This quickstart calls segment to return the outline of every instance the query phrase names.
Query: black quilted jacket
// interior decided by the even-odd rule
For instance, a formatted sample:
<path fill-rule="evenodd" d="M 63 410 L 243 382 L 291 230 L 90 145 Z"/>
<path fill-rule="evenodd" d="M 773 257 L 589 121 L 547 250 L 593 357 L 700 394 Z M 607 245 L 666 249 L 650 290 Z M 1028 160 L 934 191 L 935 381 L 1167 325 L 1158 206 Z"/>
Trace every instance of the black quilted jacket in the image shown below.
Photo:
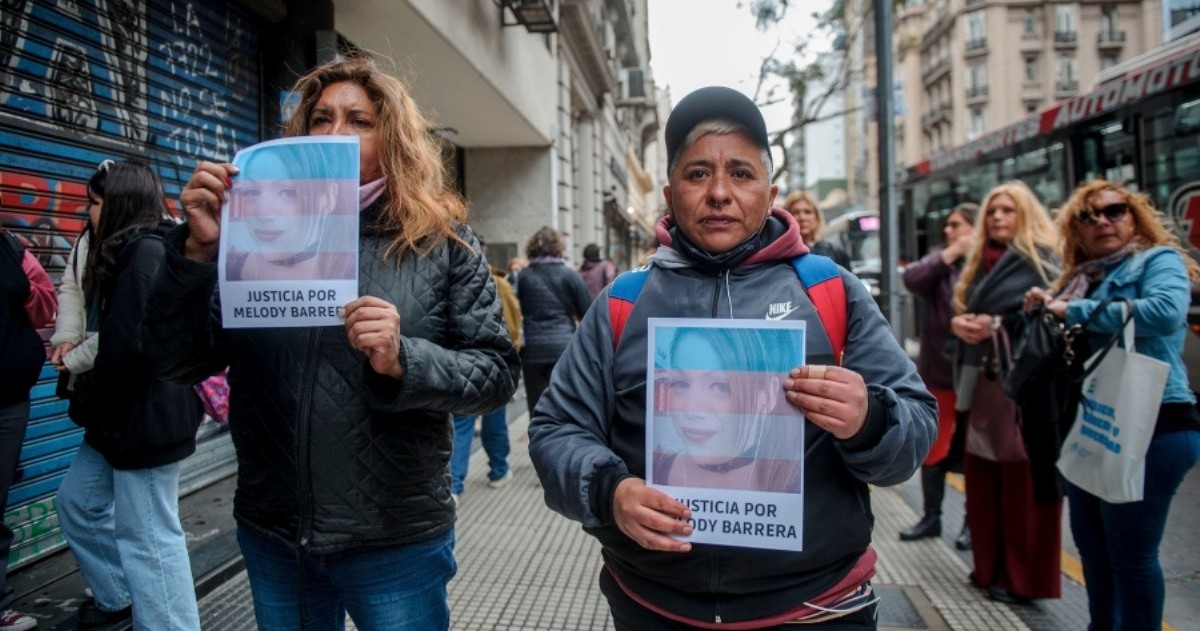
<path fill-rule="evenodd" d="M 350 346 L 342 327 L 222 330 L 215 304 L 216 265 L 191 262 L 181 255 L 186 232 L 182 228 L 168 237 L 168 261 L 154 282 L 142 338 L 158 372 L 172 379 L 191 381 L 229 365 L 230 425 L 239 463 L 234 515 L 240 521 L 288 544 L 321 554 L 355 547 L 416 542 L 442 534 L 454 526 L 448 465 L 452 444 L 451 414 L 481 414 L 502 406 L 514 392 L 520 367 L 501 316 L 501 305 L 484 259 L 458 244 L 443 243 L 424 258 L 406 254 L 397 271 L 395 259 L 383 260 L 388 238 L 371 230 L 378 203 L 362 213 L 359 293 L 384 298 L 398 307 L 401 320 L 401 358 L 406 376 L 400 381 L 373 372 L 363 354 Z M 475 235 L 464 225 L 458 233 L 477 249 Z"/>

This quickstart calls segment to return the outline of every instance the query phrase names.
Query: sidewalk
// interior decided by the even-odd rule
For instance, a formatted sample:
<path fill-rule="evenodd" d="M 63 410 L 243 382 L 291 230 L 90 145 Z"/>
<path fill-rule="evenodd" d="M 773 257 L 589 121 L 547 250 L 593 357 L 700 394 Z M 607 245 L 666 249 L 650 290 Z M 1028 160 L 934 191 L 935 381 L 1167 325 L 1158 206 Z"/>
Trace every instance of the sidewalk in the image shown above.
<path fill-rule="evenodd" d="M 595 583 L 601 564 L 598 544 L 575 524 L 545 508 L 541 489 L 527 454 L 527 419 L 523 399 L 516 399 L 509 408 L 513 482 L 500 491 L 486 487 L 486 457 L 476 442 L 457 526 L 458 574 L 448 589 L 454 631 L 598 631 L 612 628 L 605 602 Z M 876 518 L 874 544 L 880 559 L 874 584 L 880 598 L 880 629 L 1043 631 L 1086 628 L 1086 596 L 1081 585 L 1064 575 L 1061 600 L 1040 601 L 1031 606 L 1007 606 L 990 601 L 968 583 L 970 556 L 953 548 L 953 538 L 962 522 L 963 496 L 955 489 L 946 493 L 943 537 L 908 543 L 898 542 L 898 532 L 915 522 L 920 501 L 919 478 L 896 487 L 872 489 L 871 499 Z M 181 510 L 199 595 L 202 626 L 207 631 L 255 630 L 249 589 L 236 545 L 232 515 L 233 477 L 181 499 Z M 19 596 L 16 607 L 39 617 L 39 631 L 65 631 L 74 628 L 76 607 L 85 598 L 83 581 L 68 550 L 9 576 Z M 1172 518 L 1164 545 L 1163 562 L 1168 571 L 1167 615 L 1178 631 L 1196 628 L 1192 598 L 1200 589 L 1191 570 L 1197 557 L 1187 542 L 1195 537 L 1191 525 Z M 1194 501 L 1197 484 L 1185 485 L 1177 502 Z M 1064 552 L 1072 554 L 1069 531 L 1064 533 Z M 1187 520 L 1189 509 L 1182 506 L 1178 516 Z"/>
<path fill-rule="evenodd" d="M 527 414 L 522 414 L 511 423 L 513 483 L 500 490 L 486 488 L 486 455 L 477 448 L 471 456 L 471 472 L 462 500 L 456 537 L 459 571 L 448 592 L 454 631 L 600 631 L 613 628 L 604 600 L 595 582 L 601 566 L 599 545 L 576 524 L 548 510 L 543 503 L 541 488 L 527 454 Z M 1081 588 L 1064 579 L 1064 599 L 1015 608 L 990 601 L 968 583 L 969 561 L 951 546 L 962 517 L 962 496 L 947 499 L 946 536 L 912 543 L 899 543 L 897 533 L 917 519 L 907 497 L 919 491 L 913 482 L 892 489 L 872 489 L 872 504 L 876 515 L 875 546 L 880 558 L 875 585 L 881 597 L 880 629 L 979 630 L 1036 630 L 1083 629 L 1086 625 L 1086 602 Z M 201 617 L 205 629 L 238 631 L 255 629 L 247 584 L 244 572 L 200 601 Z M 510 407 L 510 418 L 518 413 L 519 402 Z"/>

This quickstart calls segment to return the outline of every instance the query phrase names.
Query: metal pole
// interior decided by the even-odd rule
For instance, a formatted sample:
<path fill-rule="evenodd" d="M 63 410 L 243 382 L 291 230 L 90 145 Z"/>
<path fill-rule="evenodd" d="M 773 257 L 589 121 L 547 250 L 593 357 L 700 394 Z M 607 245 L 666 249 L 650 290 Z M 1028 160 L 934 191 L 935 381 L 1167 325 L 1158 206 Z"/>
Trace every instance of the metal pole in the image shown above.
<path fill-rule="evenodd" d="M 893 63 L 891 42 L 893 29 L 892 0 L 873 0 L 875 17 L 876 89 L 878 141 L 879 205 L 881 220 L 881 287 L 883 314 L 888 320 L 896 339 L 902 341 L 902 326 L 898 295 L 899 232 L 900 228 L 895 197 L 895 160 L 893 114 Z"/>

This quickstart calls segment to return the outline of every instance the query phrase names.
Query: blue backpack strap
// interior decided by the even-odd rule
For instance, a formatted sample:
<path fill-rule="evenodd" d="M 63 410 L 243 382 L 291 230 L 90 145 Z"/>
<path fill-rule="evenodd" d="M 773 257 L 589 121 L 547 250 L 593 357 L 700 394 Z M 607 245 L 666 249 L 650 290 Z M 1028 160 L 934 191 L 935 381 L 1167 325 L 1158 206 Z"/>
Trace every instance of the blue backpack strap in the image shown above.
<path fill-rule="evenodd" d="M 634 305 L 644 286 L 649 274 L 650 266 L 645 266 L 619 274 L 610 286 L 608 302 L 609 306 L 610 323 L 612 330 L 614 351 L 617 346 Z"/>
<path fill-rule="evenodd" d="M 844 284 L 839 267 L 828 257 L 809 253 L 800 255 L 790 261 L 797 274 L 806 293 L 812 301 L 833 348 L 836 363 L 839 367 L 842 363 L 848 327 L 847 323 L 848 317 Z"/>

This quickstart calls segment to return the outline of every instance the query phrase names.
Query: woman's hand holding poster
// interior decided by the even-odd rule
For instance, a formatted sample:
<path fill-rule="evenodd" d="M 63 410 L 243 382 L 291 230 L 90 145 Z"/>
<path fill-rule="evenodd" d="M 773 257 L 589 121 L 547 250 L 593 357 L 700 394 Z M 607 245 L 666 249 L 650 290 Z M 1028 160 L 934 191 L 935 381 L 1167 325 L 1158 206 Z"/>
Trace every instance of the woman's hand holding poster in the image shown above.
<path fill-rule="evenodd" d="M 233 161 L 239 169 L 223 208 L 218 265 L 223 324 L 224 328 L 297 327 L 343 325 L 338 316 L 341 307 L 358 297 L 359 146 L 357 137 L 319 136 L 272 140 L 239 151 Z"/>
<path fill-rule="evenodd" d="M 646 458 L 647 483 L 686 504 L 692 510 L 690 542 L 794 551 L 802 549 L 804 445 L 804 416 L 800 409 L 786 401 L 783 384 L 790 370 L 805 363 L 805 322 L 789 321 L 729 320 L 650 318 L 647 379 Z"/>

